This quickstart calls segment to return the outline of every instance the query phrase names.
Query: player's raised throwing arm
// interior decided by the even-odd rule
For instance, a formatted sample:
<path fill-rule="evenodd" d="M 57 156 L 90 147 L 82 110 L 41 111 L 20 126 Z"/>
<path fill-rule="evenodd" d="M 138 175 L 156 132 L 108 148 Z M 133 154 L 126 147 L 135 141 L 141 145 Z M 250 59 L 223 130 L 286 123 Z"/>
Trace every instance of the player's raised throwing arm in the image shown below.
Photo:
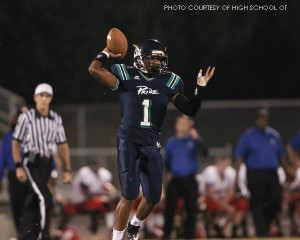
<path fill-rule="evenodd" d="M 117 58 L 122 54 L 115 54 L 111 52 L 106 48 L 94 58 L 89 67 L 88 70 L 91 75 L 105 86 L 113 89 L 116 85 L 117 79 L 112 73 L 103 67 L 104 64 L 109 57 L 113 58 Z"/>
<path fill-rule="evenodd" d="M 177 94 L 172 97 L 171 100 L 174 104 L 178 110 L 179 110 L 183 113 L 191 117 L 195 117 L 197 114 L 200 108 L 202 100 L 204 95 L 205 87 L 214 74 L 215 68 L 208 67 L 204 76 L 202 74 L 202 69 L 200 69 L 200 70 L 197 77 L 197 86 L 193 95 L 190 100 L 187 97 L 180 93 Z"/>

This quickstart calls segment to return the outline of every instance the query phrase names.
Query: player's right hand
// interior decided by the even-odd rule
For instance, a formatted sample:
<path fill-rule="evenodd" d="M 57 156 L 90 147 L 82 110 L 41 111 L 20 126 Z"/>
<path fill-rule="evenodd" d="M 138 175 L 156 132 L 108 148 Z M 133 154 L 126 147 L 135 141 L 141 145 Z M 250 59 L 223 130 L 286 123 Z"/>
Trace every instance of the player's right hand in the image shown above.
<path fill-rule="evenodd" d="M 27 181 L 27 177 L 25 171 L 22 167 L 20 167 L 16 169 L 16 176 L 19 181 L 23 183 Z"/>
<path fill-rule="evenodd" d="M 106 46 L 103 51 L 107 52 L 109 54 L 109 58 L 121 58 L 119 57 L 123 55 L 121 54 L 115 54 L 110 51 Z"/>

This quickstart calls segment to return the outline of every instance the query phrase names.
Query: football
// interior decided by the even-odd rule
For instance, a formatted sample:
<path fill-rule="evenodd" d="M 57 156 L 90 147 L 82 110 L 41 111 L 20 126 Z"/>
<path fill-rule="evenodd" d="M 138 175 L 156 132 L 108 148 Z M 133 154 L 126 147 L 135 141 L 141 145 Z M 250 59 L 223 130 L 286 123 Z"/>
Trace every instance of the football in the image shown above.
<path fill-rule="evenodd" d="M 123 32 L 116 28 L 112 28 L 109 32 L 107 36 L 107 47 L 112 53 L 116 54 L 120 54 L 122 55 L 118 58 L 124 58 L 127 52 L 128 46 L 127 38 L 126 37 L 123 33 Z"/>

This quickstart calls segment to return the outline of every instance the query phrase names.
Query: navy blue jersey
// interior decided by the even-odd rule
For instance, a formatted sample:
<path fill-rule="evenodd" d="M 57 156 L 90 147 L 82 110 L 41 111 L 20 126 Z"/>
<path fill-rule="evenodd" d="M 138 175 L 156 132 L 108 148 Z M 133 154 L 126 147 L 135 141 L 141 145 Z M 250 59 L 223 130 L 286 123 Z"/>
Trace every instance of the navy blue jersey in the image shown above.
<path fill-rule="evenodd" d="M 171 97 L 178 93 L 183 93 L 183 83 L 180 77 L 171 72 L 165 72 L 154 78 L 148 78 L 139 70 L 132 66 L 127 66 L 123 64 L 116 64 L 111 67 L 111 72 L 117 77 L 117 81 L 115 89 L 119 92 L 120 98 L 122 121 L 119 127 L 118 134 L 119 137 L 138 144 L 147 145 L 153 145 L 158 141 L 162 124 L 166 113 L 167 107 Z"/>

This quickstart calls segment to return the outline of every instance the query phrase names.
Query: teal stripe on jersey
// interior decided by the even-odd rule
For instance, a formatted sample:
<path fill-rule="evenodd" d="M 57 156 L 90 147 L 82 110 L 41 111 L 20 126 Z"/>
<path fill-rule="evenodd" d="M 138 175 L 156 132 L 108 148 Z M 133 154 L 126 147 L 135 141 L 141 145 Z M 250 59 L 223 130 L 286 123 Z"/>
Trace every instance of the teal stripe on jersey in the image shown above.
<path fill-rule="evenodd" d="M 121 66 L 121 70 L 122 69 L 125 76 L 125 79 L 123 80 L 130 80 L 130 77 L 126 68 L 124 64 L 119 65 Z"/>
<path fill-rule="evenodd" d="M 176 80 L 175 81 L 171 87 L 173 89 L 175 89 L 178 84 L 181 80 L 180 77 L 176 76 Z"/>
<path fill-rule="evenodd" d="M 121 80 L 125 80 L 125 76 L 122 71 L 121 66 L 118 64 L 114 65 L 116 66 L 118 73 L 118 74 L 121 79 Z"/>
<path fill-rule="evenodd" d="M 174 80 L 174 78 L 177 76 L 173 73 L 172 73 L 166 85 L 168 87 L 170 87 L 172 83 Z"/>

